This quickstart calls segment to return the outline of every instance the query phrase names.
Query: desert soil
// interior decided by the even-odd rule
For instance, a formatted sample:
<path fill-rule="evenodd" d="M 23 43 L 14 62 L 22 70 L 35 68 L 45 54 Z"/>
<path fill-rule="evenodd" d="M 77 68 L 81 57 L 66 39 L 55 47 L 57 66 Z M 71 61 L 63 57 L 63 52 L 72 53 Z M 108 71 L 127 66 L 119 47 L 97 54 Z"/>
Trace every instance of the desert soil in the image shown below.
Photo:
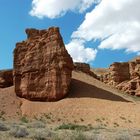
<path fill-rule="evenodd" d="M 17 98 L 14 92 L 14 87 L 4 89 L 0 89 L 0 117 L 9 120 L 13 120 L 20 119 L 23 115 L 31 119 L 48 119 L 48 123 L 56 125 L 64 123 L 71 123 L 82 124 L 86 125 L 99 126 L 99 125 L 112 128 L 112 127 L 123 128 L 133 128 L 140 129 L 140 102 L 129 96 L 121 93 L 117 90 L 112 88 L 97 80 L 81 72 L 76 72 L 74 71 L 72 75 L 72 81 L 70 91 L 68 97 L 56 102 L 34 102 L 23 99 Z"/>

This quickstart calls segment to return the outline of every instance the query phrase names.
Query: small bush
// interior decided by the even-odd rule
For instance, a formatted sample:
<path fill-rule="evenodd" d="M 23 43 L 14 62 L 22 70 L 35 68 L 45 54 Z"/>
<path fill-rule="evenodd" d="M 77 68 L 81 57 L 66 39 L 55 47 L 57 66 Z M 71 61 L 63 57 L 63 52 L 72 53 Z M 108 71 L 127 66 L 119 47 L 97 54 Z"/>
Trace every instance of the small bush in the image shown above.
<path fill-rule="evenodd" d="M 10 131 L 10 135 L 11 135 L 18 138 L 22 137 L 26 137 L 28 134 L 29 136 L 29 134 L 26 128 L 25 127 L 21 127 L 17 126 L 15 127 Z"/>
<path fill-rule="evenodd" d="M 119 134 L 116 138 L 115 140 L 131 140 L 132 139 L 130 135 L 126 133 L 122 134 Z"/>
<path fill-rule="evenodd" d="M 26 116 L 23 116 L 20 120 L 24 123 L 28 123 L 29 122 Z"/>
<path fill-rule="evenodd" d="M 30 128 L 45 128 L 45 124 L 43 122 L 37 121 L 38 122 L 34 122 L 28 125 L 27 127 Z"/>
<path fill-rule="evenodd" d="M 10 130 L 6 125 L 0 122 L 0 131 L 6 131 Z"/>
<path fill-rule="evenodd" d="M 75 135 L 75 140 L 86 140 L 86 137 L 81 133 L 79 133 L 76 137 Z"/>
<path fill-rule="evenodd" d="M 132 121 L 130 120 L 127 121 L 130 123 L 132 123 Z"/>
<path fill-rule="evenodd" d="M 114 127 L 119 127 L 119 124 L 115 122 L 114 123 Z"/>
<path fill-rule="evenodd" d="M 65 129 L 74 130 L 78 130 L 81 131 L 79 130 L 83 131 L 87 131 L 92 129 L 92 127 L 87 126 L 83 125 L 69 124 L 64 124 L 60 125 L 57 129 L 56 127 L 56 130 L 61 129 Z"/>
<path fill-rule="evenodd" d="M 4 121 L 5 121 L 4 114 L 5 116 L 5 112 L 3 111 L 1 111 L 0 114 L 0 119 Z"/>
<path fill-rule="evenodd" d="M 0 115 L 2 116 L 6 113 L 4 111 L 1 111 Z"/>
<path fill-rule="evenodd" d="M 51 139 L 52 135 L 53 134 L 49 131 L 40 129 L 36 131 L 34 135 L 33 137 L 32 135 L 33 140 L 46 140 Z"/>
<path fill-rule="evenodd" d="M 83 122 L 85 120 L 82 118 L 79 119 Z"/>
<path fill-rule="evenodd" d="M 45 114 L 43 115 L 47 118 L 45 119 L 51 119 L 51 113 L 47 114 Z"/>
<path fill-rule="evenodd" d="M 123 120 L 126 120 L 126 118 L 122 116 L 119 117 Z"/>
<path fill-rule="evenodd" d="M 100 122 L 101 124 L 102 120 L 98 118 L 94 121 L 99 122 Z"/>

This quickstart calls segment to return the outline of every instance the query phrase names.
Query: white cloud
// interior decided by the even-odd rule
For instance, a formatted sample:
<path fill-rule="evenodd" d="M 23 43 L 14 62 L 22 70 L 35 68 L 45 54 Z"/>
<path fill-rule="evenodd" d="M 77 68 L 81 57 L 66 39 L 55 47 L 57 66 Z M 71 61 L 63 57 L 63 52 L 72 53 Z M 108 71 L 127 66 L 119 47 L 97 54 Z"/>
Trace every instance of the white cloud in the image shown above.
<path fill-rule="evenodd" d="M 54 18 L 59 17 L 63 15 L 68 11 L 77 11 L 81 13 L 85 11 L 88 8 L 94 3 L 97 3 L 101 0 L 33 0 L 32 3 L 32 11 L 31 9 L 30 14 L 31 16 L 35 16 L 39 18 L 47 17 L 50 18 Z"/>
<path fill-rule="evenodd" d="M 77 40 L 75 39 L 73 40 L 68 44 L 67 43 L 66 48 L 72 57 L 75 63 L 76 62 L 89 62 L 94 60 L 96 56 L 97 52 L 96 48 L 95 50 L 91 48 L 87 48 L 84 46 L 84 42 L 81 40 Z"/>
<path fill-rule="evenodd" d="M 91 12 L 87 13 L 83 22 L 75 32 L 74 33 L 73 31 L 71 43 L 65 45 L 68 51 L 72 56 L 75 62 L 76 61 L 85 62 L 89 62 L 95 59 L 98 50 L 94 49 L 85 47 L 86 42 L 98 39 L 101 40 L 101 44 L 97 47 L 100 49 L 109 49 L 114 50 L 123 49 L 127 52 L 135 52 L 140 55 L 140 16 L 139 12 L 140 6 L 140 0 L 58 0 L 33 0 L 32 3 L 32 10 L 30 11 L 30 15 L 35 16 L 39 18 L 47 17 L 50 18 L 56 18 L 64 15 L 66 12 L 71 11 L 82 13 L 94 3 L 98 3 L 98 4 Z"/>
<path fill-rule="evenodd" d="M 102 0 L 98 6 L 90 12 L 86 14 L 85 19 L 78 29 L 72 34 L 72 38 L 76 39 L 82 39 L 86 41 L 84 42 L 99 39 L 101 40 L 101 44 L 99 46 L 100 49 L 110 49 L 114 50 L 121 49 L 125 49 L 127 53 L 128 52 L 136 52 L 140 54 L 140 4 L 140 0 Z"/>

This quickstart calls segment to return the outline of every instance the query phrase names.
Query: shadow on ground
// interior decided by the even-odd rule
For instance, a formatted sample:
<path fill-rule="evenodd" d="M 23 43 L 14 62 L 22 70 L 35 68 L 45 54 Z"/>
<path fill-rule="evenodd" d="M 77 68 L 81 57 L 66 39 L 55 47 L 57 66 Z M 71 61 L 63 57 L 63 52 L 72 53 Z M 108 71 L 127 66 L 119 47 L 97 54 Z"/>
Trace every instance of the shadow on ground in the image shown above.
<path fill-rule="evenodd" d="M 105 90 L 106 89 L 99 88 L 93 85 L 88 84 L 84 82 L 74 79 L 73 78 L 71 83 L 70 90 L 71 95 L 70 93 L 67 98 L 80 98 L 84 97 L 95 98 L 109 100 L 114 101 L 129 102 L 131 102 L 125 99 L 120 96 L 114 94 L 110 92 Z"/>

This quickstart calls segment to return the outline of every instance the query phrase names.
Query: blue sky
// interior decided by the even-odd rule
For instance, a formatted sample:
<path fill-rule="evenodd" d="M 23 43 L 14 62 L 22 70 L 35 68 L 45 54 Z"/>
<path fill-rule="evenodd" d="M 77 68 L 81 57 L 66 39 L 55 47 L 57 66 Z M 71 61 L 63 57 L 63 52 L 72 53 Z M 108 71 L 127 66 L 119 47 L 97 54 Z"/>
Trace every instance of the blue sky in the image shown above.
<path fill-rule="evenodd" d="M 64 41 L 69 52 L 74 58 L 74 60 L 85 61 L 91 64 L 92 67 L 108 67 L 112 62 L 117 61 L 127 61 L 139 54 L 140 50 L 140 44 L 138 36 L 140 32 L 138 32 L 140 28 L 139 23 L 139 15 L 134 18 L 136 19 L 121 20 L 125 18 L 118 19 L 120 26 L 116 27 L 119 34 L 115 31 L 112 21 L 115 17 L 110 21 L 110 17 L 114 15 L 108 14 L 112 11 L 107 11 L 108 7 L 111 2 L 106 3 L 102 0 L 97 1 L 93 0 L 77 0 L 74 6 L 75 1 L 71 0 L 63 1 L 65 0 L 60 0 L 60 3 L 54 1 L 54 3 L 49 3 L 45 0 L 26 0 L 22 1 L 16 0 L 8 1 L 10 0 L 0 0 L 0 19 L 1 17 L 0 26 L 0 69 L 5 69 L 13 67 L 13 52 L 16 43 L 26 39 L 25 28 L 32 28 L 45 29 L 51 26 L 56 26 L 60 27 L 61 33 L 63 37 Z M 126 4 L 124 0 L 124 3 L 119 0 L 117 1 L 121 3 L 116 3 L 118 10 L 118 16 L 122 11 L 121 6 L 125 11 L 123 16 L 126 17 L 126 13 L 129 5 Z M 127 33 L 124 27 L 126 25 L 131 30 Z M 99 13 L 103 8 L 104 16 L 102 17 Z M 140 3 L 138 4 L 138 0 L 134 0 L 133 2 L 140 6 Z M 105 25 L 109 25 L 109 30 L 106 31 L 107 27 Z M 122 38 L 128 35 L 128 40 L 127 37 L 122 41 Z M 137 15 L 138 10 L 134 10 Z M 105 24 L 103 25 L 101 24 L 101 20 Z M 128 0 L 127 3 L 131 2 L 131 0 Z M 116 8 L 114 13 L 116 16 Z M 43 9 L 49 9 L 47 10 L 41 10 Z M 137 26 L 131 26 L 133 24 Z M 136 40 L 136 43 L 132 43 Z M 96 14 L 99 15 L 97 18 Z M 136 23 L 132 22 L 135 20 Z M 95 2 L 97 6 L 95 7 Z M 117 44 L 116 46 L 113 44 Z M 133 37 L 132 39 L 131 34 Z M 123 29 L 123 31 L 120 30 Z"/>

